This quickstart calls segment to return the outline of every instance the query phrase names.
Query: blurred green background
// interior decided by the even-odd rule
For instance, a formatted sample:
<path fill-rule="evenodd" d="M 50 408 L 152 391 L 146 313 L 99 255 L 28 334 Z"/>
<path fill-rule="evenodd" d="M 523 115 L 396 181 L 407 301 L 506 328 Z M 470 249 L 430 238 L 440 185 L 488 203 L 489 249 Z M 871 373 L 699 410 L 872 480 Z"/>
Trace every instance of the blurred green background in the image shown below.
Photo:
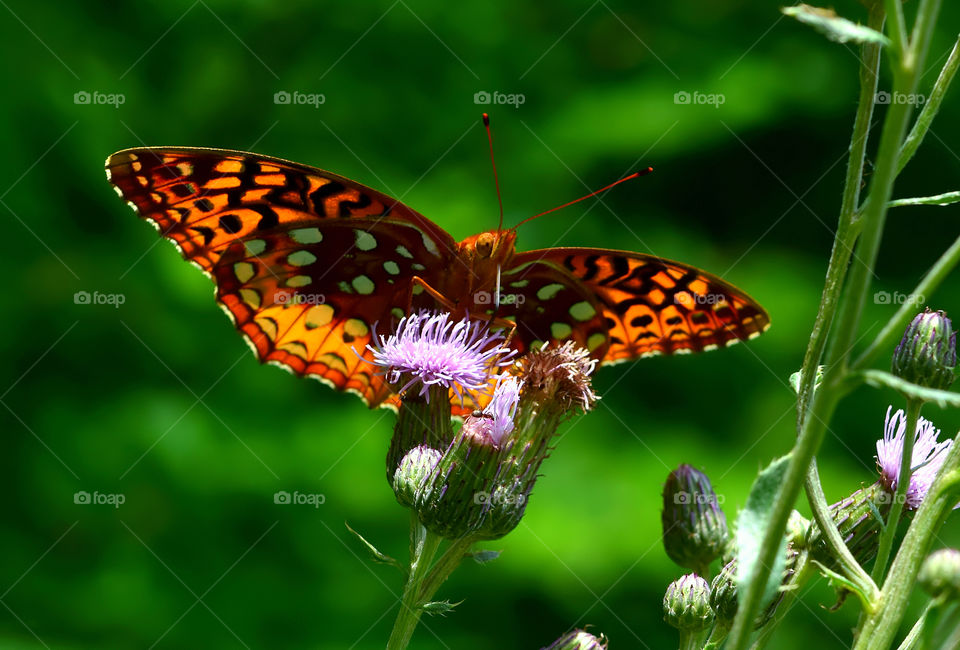
<path fill-rule="evenodd" d="M 661 620 L 662 591 L 681 571 L 666 558 L 659 540 L 659 491 L 668 471 L 683 461 L 708 471 L 732 521 L 758 469 L 792 445 L 794 410 L 787 377 L 798 368 L 817 306 L 837 212 L 857 88 L 857 53 L 781 16 L 776 2 L 481 2 L 454 9 L 446 2 L 301 2 L 41 3 L 7 0 L 2 7 L 4 149 L 0 195 L 6 234 L 0 269 L 7 279 L 0 322 L 4 508 L 0 575 L 0 648 L 380 648 L 389 634 L 401 587 L 399 572 L 368 563 L 344 521 L 398 558 L 406 557 L 406 518 L 383 478 L 383 461 L 394 418 L 388 411 L 369 411 L 354 397 L 258 364 L 212 300 L 212 285 L 118 200 L 103 177 L 103 161 L 113 150 L 142 145 L 195 145 L 252 150 L 329 169 L 399 197 L 460 238 L 497 226 L 497 206 L 480 112 L 491 112 L 507 225 L 569 200 L 649 164 L 656 173 L 521 228 L 520 249 L 569 244 L 626 248 L 694 263 L 744 288 L 770 310 L 774 327 L 751 344 L 696 357 L 657 358 L 600 370 L 595 381 L 603 400 L 595 411 L 570 423 L 544 470 L 522 526 L 490 547 L 504 552 L 492 565 L 464 565 L 438 595 L 463 604 L 449 617 L 428 619 L 416 635 L 413 648 L 539 648 L 573 626 L 594 625 L 618 648 L 675 647 L 676 635 Z M 827 495 L 832 501 L 875 479 L 874 449 L 892 393 L 861 389 L 843 403 L 819 459 Z M 907 292 L 958 231 L 958 207 L 899 208 L 890 218 L 874 289 Z M 960 98 L 953 92 L 922 149 L 896 185 L 898 197 L 938 193 L 960 188 Z M 773 643 L 776 648 L 846 647 L 857 615 L 852 601 L 831 614 L 832 593 L 818 580 L 797 604 Z M 960 6 L 947 3 L 921 92 L 929 88 L 960 27 Z M 865 345 L 896 306 L 870 301 L 859 345 Z M 278 489 L 326 495 L 320 508 L 273 504 Z M 324 94 L 321 106 L 274 104 L 280 90 Z M 74 304 L 77 291 L 123 294 L 121 306 Z M 960 289 L 951 280 L 930 304 L 960 314 Z M 122 506 L 74 504 L 77 491 L 124 495 Z M 476 105 L 478 91 L 524 95 L 523 105 Z M 124 95 L 120 106 L 73 103 L 78 91 Z M 724 95 L 722 106 L 676 104 L 680 91 Z M 929 407 L 926 412 L 949 436 L 960 427 L 960 415 Z M 835 8 L 852 19 L 866 19 L 859 3 L 841 0 Z M 953 519 L 943 529 L 942 544 L 960 543 L 960 525 Z"/>

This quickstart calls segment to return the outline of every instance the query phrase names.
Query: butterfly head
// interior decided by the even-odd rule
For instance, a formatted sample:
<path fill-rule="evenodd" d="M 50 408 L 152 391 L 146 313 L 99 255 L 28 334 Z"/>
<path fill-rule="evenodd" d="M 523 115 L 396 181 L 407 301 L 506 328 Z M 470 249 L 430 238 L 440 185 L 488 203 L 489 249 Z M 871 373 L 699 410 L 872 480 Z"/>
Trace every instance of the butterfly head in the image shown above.
<path fill-rule="evenodd" d="M 483 265 L 491 263 L 495 265 L 505 263 L 513 254 L 515 250 L 516 233 L 512 230 L 500 230 L 483 232 L 463 240 L 460 244 L 460 255 L 475 265 Z"/>

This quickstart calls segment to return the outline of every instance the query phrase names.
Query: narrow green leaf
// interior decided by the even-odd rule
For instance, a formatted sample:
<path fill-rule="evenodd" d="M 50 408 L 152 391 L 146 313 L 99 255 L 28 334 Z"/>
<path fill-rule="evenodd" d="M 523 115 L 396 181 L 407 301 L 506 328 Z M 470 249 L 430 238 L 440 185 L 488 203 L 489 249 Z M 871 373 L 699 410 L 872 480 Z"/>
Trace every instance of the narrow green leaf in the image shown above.
<path fill-rule="evenodd" d="M 819 562 L 813 559 L 813 563 L 824 577 L 826 577 L 831 585 L 839 591 L 842 590 L 851 592 L 857 596 L 866 611 L 870 611 L 873 607 L 867 594 L 863 592 L 855 582 L 828 568 Z"/>
<path fill-rule="evenodd" d="M 960 202 L 960 191 L 955 191 L 937 195 L 894 200 L 888 203 L 888 207 L 897 207 L 919 205 L 949 205 L 955 203 Z"/>
<path fill-rule="evenodd" d="M 479 564 L 484 565 L 496 559 L 501 555 L 500 551 L 486 550 L 479 550 L 466 554 Z"/>
<path fill-rule="evenodd" d="M 960 407 L 960 393 L 944 390 L 940 390 L 923 387 L 906 381 L 890 373 L 874 369 L 870 369 L 857 373 L 868 384 L 875 387 L 881 386 L 894 389 L 909 397 L 920 399 L 927 402 L 931 402 L 942 408 L 953 407 Z"/>
<path fill-rule="evenodd" d="M 361 541 L 371 555 L 371 559 L 377 563 L 393 566 L 405 573 L 406 569 L 395 559 L 379 551 L 373 544 L 368 541 L 359 533 L 353 529 L 345 522 L 346 527 L 357 539 Z"/>
<path fill-rule="evenodd" d="M 838 16 L 833 10 L 824 9 L 804 4 L 781 8 L 782 13 L 814 28 L 825 35 L 828 39 L 840 43 L 854 42 L 859 44 L 866 43 L 876 43 L 882 45 L 889 45 L 890 40 L 880 32 Z"/>
<path fill-rule="evenodd" d="M 790 459 L 789 455 L 775 460 L 761 472 L 752 487 L 744 508 L 739 515 L 737 522 L 738 574 L 737 578 L 739 597 L 743 599 L 743 590 L 750 581 L 756 570 L 761 548 L 777 493 L 782 483 Z M 765 605 L 772 600 L 781 584 L 786 560 L 786 536 L 778 542 L 779 550 L 765 587 L 762 601 Z"/>
<path fill-rule="evenodd" d="M 434 616 L 438 615 L 443 616 L 453 611 L 455 607 L 461 604 L 463 601 L 456 603 L 452 603 L 448 600 L 438 601 L 425 603 L 422 607 L 425 613 Z"/>

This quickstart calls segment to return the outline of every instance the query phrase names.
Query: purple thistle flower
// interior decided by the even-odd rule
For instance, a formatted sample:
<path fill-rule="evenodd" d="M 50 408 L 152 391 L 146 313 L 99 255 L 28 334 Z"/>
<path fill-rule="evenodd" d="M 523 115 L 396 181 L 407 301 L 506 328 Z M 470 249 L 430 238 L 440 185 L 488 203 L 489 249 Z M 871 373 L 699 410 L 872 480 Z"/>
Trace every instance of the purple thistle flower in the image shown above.
<path fill-rule="evenodd" d="M 484 323 L 467 318 L 457 321 L 452 320 L 449 313 L 423 311 L 403 317 L 398 325 L 395 333 L 387 337 L 374 335 L 375 344 L 366 346 L 373 354 L 373 364 L 385 367 L 388 381 L 393 384 L 406 380 L 399 392 L 405 392 L 419 382 L 421 386 L 419 394 L 427 398 L 430 386 L 439 385 L 454 390 L 459 398 L 463 398 L 462 390 L 470 394 L 476 391 L 483 392 L 487 387 L 491 371 L 497 367 L 509 364 L 515 352 L 503 345 L 504 337 L 501 332 L 490 332 Z"/>
<path fill-rule="evenodd" d="M 514 418 L 519 400 L 520 392 L 523 382 L 512 376 L 502 376 L 498 378 L 494 394 L 490 402 L 483 411 L 483 422 L 486 423 L 485 431 L 498 447 L 507 435 L 514 430 Z"/>
<path fill-rule="evenodd" d="M 939 430 L 927 419 L 920 417 L 916 426 L 914 447 L 911 461 L 912 469 L 904 507 L 909 510 L 915 510 L 920 506 L 945 459 L 946 452 L 952 444 L 952 440 L 938 441 Z M 877 442 L 877 462 L 881 475 L 881 484 L 891 495 L 897 488 L 906 427 L 906 417 L 903 410 L 899 410 L 891 416 L 892 406 L 887 409 L 884 438 Z"/>

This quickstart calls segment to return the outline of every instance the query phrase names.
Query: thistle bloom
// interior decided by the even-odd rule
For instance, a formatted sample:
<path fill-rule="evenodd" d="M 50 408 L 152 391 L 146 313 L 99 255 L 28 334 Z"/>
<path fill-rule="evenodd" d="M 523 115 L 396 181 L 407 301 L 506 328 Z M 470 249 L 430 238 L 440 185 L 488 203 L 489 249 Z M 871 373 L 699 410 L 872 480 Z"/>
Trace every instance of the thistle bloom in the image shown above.
<path fill-rule="evenodd" d="M 911 461 L 912 469 L 905 505 L 907 510 L 915 510 L 920 506 L 943 462 L 953 440 L 938 441 L 939 430 L 929 421 L 921 417 L 914 432 L 915 442 Z M 887 408 L 884 438 L 877 442 L 877 462 L 881 475 L 880 481 L 886 491 L 892 494 L 897 488 L 906 427 L 906 417 L 902 409 L 891 415 L 892 406 Z"/>
<path fill-rule="evenodd" d="M 486 390 L 491 369 L 508 364 L 514 353 L 503 345 L 505 339 L 501 332 L 490 332 L 484 323 L 467 318 L 457 321 L 451 319 L 450 314 L 422 311 L 405 317 L 400 322 L 395 333 L 389 336 L 374 336 L 375 344 L 366 346 L 373 354 L 373 364 L 385 367 L 388 381 L 393 384 L 406 380 L 398 392 L 404 393 L 417 384 L 421 385 L 419 395 L 428 399 L 429 389 L 435 385 L 454 390 L 462 400 L 462 391 L 472 393 Z"/>
<path fill-rule="evenodd" d="M 501 376 L 497 383 L 492 399 L 482 413 L 480 420 L 485 432 L 495 444 L 500 445 L 506 436 L 514 430 L 514 419 L 518 405 L 523 382 L 512 376 Z"/>

